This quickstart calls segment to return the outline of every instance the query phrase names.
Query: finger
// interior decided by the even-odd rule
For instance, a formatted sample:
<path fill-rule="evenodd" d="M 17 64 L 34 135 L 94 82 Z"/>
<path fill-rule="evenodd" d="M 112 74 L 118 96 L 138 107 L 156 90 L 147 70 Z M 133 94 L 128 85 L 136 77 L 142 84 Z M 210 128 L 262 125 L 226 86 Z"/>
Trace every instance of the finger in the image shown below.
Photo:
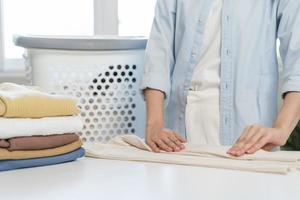
<path fill-rule="evenodd" d="M 173 140 L 177 145 L 180 149 L 181 150 L 185 149 L 185 145 L 174 135 L 174 140 Z"/>
<path fill-rule="evenodd" d="M 187 142 L 186 139 L 185 139 L 179 134 L 175 132 L 174 133 L 175 137 L 182 143 L 186 143 Z"/>
<path fill-rule="evenodd" d="M 254 153 L 263 147 L 267 144 L 268 144 L 269 140 L 269 137 L 266 135 L 263 137 L 255 144 L 248 150 L 247 151 L 248 154 L 252 154 Z"/>
<path fill-rule="evenodd" d="M 263 137 L 264 137 L 265 133 L 265 130 L 261 129 L 246 141 L 244 143 L 243 151 L 237 152 L 237 156 L 241 156 L 243 155 L 255 144 Z"/>
<path fill-rule="evenodd" d="M 160 149 L 165 151 L 168 152 L 172 152 L 172 148 L 170 147 L 166 144 L 165 143 L 163 140 L 160 139 L 154 142 L 159 146 Z"/>
<path fill-rule="evenodd" d="M 245 139 L 248 138 L 252 137 L 256 134 L 259 129 L 259 127 L 257 126 L 250 126 L 249 128 L 245 129 L 245 131 L 249 131 L 243 134 L 243 139 L 238 142 L 229 150 L 229 154 L 236 156 L 240 156 L 247 152 L 245 147 L 246 143 Z"/>
<path fill-rule="evenodd" d="M 268 144 L 266 145 L 265 145 L 262 149 L 266 151 L 272 151 L 276 146 L 272 144 Z"/>
<path fill-rule="evenodd" d="M 162 139 L 167 146 L 172 148 L 173 151 L 177 151 L 181 149 L 172 141 L 172 140 L 170 136 L 167 137 Z"/>
<path fill-rule="evenodd" d="M 251 126 L 247 126 L 244 130 L 243 132 L 236 142 L 236 143 L 244 140 L 247 136 L 247 134 L 251 128 Z"/>
<path fill-rule="evenodd" d="M 234 155 L 238 150 L 239 152 L 240 146 L 244 145 L 243 144 L 243 138 L 245 138 L 245 137 L 249 132 L 248 133 L 249 129 L 250 128 L 246 128 L 243 133 L 242 133 L 240 137 L 228 151 L 227 153 Z"/>
<path fill-rule="evenodd" d="M 240 152 L 240 150 L 244 143 L 243 138 L 245 138 L 249 133 L 250 128 L 246 128 L 242 134 L 241 135 L 241 136 L 234 144 L 227 152 L 227 153 L 233 155 L 234 157 L 239 150 Z"/>
<path fill-rule="evenodd" d="M 151 142 L 147 142 L 147 143 L 152 150 L 153 152 L 158 153 L 160 152 L 160 150 L 157 145 L 153 142 L 149 141 Z"/>
<path fill-rule="evenodd" d="M 242 140 L 244 143 L 248 143 L 248 142 L 252 140 L 250 139 L 254 139 L 255 138 L 252 138 L 256 136 L 258 132 L 262 131 L 263 130 L 259 127 L 252 127 L 251 129 L 251 126 L 248 130 L 248 134 L 245 134 L 245 135 Z"/>
<path fill-rule="evenodd" d="M 169 139 L 174 143 L 175 147 L 175 149 L 173 150 L 177 151 L 181 151 L 179 150 L 183 149 L 184 145 L 178 140 L 174 134 L 173 134 L 169 136 Z"/>
<path fill-rule="evenodd" d="M 171 134 L 171 138 L 174 143 L 175 141 L 177 145 L 178 144 L 180 146 L 182 147 L 180 148 L 184 148 L 184 145 L 181 143 L 186 143 L 186 140 L 179 134 L 174 131 L 167 129 L 165 129 L 165 132 L 169 133 L 169 137 Z M 179 140 L 179 144 L 178 142 Z"/>

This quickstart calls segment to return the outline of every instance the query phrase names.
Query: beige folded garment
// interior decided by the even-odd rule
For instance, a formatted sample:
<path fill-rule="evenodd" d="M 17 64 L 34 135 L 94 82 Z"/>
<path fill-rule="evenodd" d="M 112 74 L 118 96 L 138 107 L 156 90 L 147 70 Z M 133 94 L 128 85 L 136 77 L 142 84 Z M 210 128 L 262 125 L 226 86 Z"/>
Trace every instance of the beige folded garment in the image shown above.
<path fill-rule="evenodd" d="M 184 165 L 205 167 L 218 168 L 249 171 L 269 173 L 275 173 L 286 174 L 292 170 L 300 169 L 300 152 L 285 152 L 281 151 L 275 152 L 258 151 L 256 154 L 250 155 L 246 155 L 242 157 L 232 157 L 225 152 L 230 148 L 228 147 L 219 147 L 197 146 L 186 144 L 186 149 L 181 152 L 175 152 L 169 153 L 165 152 L 157 153 L 153 153 L 143 140 L 133 135 L 129 135 L 125 136 L 119 136 L 111 140 L 109 144 L 100 144 L 86 145 L 86 156 L 97 158 L 108 159 L 149 162 Z"/>
<path fill-rule="evenodd" d="M 0 83 L 0 116 L 6 117 L 29 118 L 54 117 L 52 116 L 66 116 L 78 114 L 80 111 L 76 106 L 76 102 L 72 99 L 68 97 L 60 95 L 51 95 L 44 92 L 27 87 L 11 83 Z"/>

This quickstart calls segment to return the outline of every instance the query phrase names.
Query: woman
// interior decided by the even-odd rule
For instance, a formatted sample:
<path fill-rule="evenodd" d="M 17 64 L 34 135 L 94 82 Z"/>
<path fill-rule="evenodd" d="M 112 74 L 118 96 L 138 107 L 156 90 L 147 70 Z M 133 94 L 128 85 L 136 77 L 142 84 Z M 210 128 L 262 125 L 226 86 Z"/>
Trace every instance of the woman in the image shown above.
<path fill-rule="evenodd" d="M 290 0 L 183 0 L 158 0 L 152 30 L 147 49 L 144 75 L 141 88 L 144 92 L 147 105 L 147 118 L 146 141 L 156 153 L 160 150 L 171 151 L 181 151 L 184 147 L 182 143 L 187 141 L 195 144 L 226 145 L 234 145 L 227 152 L 232 155 L 240 156 L 246 153 L 253 153 L 260 149 L 270 150 L 277 146 L 284 145 L 300 118 L 300 1 Z M 281 93 L 284 101 L 281 110 L 277 112 L 278 68 L 276 49 L 277 38 L 281 41 L 280 52 L 284 65 L 284 81 Z"/>

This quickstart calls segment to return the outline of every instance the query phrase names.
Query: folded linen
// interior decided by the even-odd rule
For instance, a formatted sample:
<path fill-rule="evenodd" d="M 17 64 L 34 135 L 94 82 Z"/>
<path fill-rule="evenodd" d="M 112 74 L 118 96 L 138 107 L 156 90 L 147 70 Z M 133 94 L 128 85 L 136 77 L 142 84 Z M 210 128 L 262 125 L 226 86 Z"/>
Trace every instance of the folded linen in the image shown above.
<path fill-rule="evenodd" d="M 40 150 L 54 148 L 66 145 L 76 141 L 79 140 L 79 136 L 73 133 L 69 133 L 60 135 L 38 136 L 20 137 L 5 139 L 7 140 L 0 140 L 0 148 L 5 148 L 10 151 L 23 150 Z"/>
<path fill-rule="evenodd" d="M 85 152 L 83 148 L 80 148 L 76 150 L 65 154 L 63 154 L 56 156 L 47 157 L 30 159 L 14 160 L 4 160 L 0 161 L 0 171 L 6 171 L 16 169 L 26 168 L 33 167 L 46 166 L 51 165 L 64 163 L 68 162 L 73 161 L 84 156 Z"/>
<path fill-rule="evenodd" d="M 59 116 L 66 116 L 78 114 L 81 111 L 76 107 L 76 103 L 72 98 L 61 95 L 53 95 L 33 89 L 28 87 L 15 84 L 11 83 L 2 83 L 0 86 L 0 116 L 6 117 L 27 118 L 27 117 L 34 118 L 48 117 Z"/>
<path fill-rule="evenodd" d="M 285 152 L 281 151 L 275 152 L 258 151 L 256 154 L 243 156 L 244 157 L 233 157 L 227 154 L 226 151 L 229 147 L 198 146 L 187 144 L 185 150 L 180 152 L 174 152 L 170 153 L 166 152 L 157 153 L 153 153 L 148 145 L 141 139 L 133 135 L 128 135 L 126 136 L 120 136 L 115 138 L 108 144 L 86 144 L 85 147 L 87 152 L 85 156 L 104 159 L 107 159 L 150 162 L 160 163 L 184 165 L 205 167 L 218 168 L 237 170 L 251 171 L 269 173 L 276 173 L 285 174 L 292 170 L 300 169 L 300 152 Z"/>
<path fill-rule="evenodd" d="M 10 160 L 27 159 L 45 157 L 54 156 L 64 154 L 75 150 L 81 147 L 82 146 L 82 142 L 79 140 L 78 140 L 74 142 L 63 146 L 49 149 L 39 150 L 35 150 L 17 151 L 13 151 L 11 152 L 6 149 L 0 148 L 0 160 Z"/>
<path fill-rule="evenodd" d="M 74 133 L 82 131 L 83 124 L 82 120 L 80 116 L 67 116 L 65 117 L 49 117 L 37 119 L 23 118 L 0 118 L 0 139 L 6 139 L 16 137 L 32 136 L 39 135 L 51 135 L 55 134 Z"/>

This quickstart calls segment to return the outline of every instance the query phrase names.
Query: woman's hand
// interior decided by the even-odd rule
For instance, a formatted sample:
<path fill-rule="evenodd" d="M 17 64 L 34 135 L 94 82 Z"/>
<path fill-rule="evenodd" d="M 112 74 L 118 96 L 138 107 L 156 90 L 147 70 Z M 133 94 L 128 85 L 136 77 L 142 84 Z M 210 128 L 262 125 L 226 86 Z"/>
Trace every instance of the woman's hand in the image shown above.
<path fill-rule="evenodd" d="M 147 117 L 146 138 L 146 142 L 151 148 L 155 152 L 159 152 L 162 150 L 169 152 L 180 151 L 185 147 L 182 143 L 186 142 L 180 135 L 171 130 L 164 129 L 164 102 L 165 94 L 161 91 L 149 88 L 144 91 L 145 92 L 145 96 L 147 111 Z"/>
<path fill-rule="evenodd" d="M 269 151 L 271 151 L 274 147 L 281 146 L 285 144 L 288 138 L 289 134 L 288 134 L 283 130 L 279 128 L 270 128 L 258 125 L 253 125 L 245 128 L 244 132 L 234 145 L 229 149 L 227 153 L 234 156 L 241 156 L 245 154 L 252 154 L 259 150 L 259 149 L 263 149 Z"/>
<path fill-rule="evenodd" d="M 241 156 L 245 154 L 251 154 L 256 152 L 257 150 L 262 149 L 270 151 L 275 147 L 284 145 L 299 121 L 300 117 L 300 92 L 290 92 L 286 93 L 283 104 L 273 125 L 273 128 L 270 128 L 258 125 L 254 125 L 246 127 L 242 135 L 233 146 L 233 147 L 229 149 L 227 153 L 236 156 Z"/>
<path fill-rule="evenodd" d="M 157 125 L 149 125 L 147 126 L 146 135 L 146 142 L 154 152 L 158 153 L 161 149 L 167 152 L 176 152 L 180 151 L 184 149 L 184 147 L 183 143 L 187 142 L 180 136 L 180 135 L 173 131 L 168 129 L 164 129 L 163 126 Z"/>

